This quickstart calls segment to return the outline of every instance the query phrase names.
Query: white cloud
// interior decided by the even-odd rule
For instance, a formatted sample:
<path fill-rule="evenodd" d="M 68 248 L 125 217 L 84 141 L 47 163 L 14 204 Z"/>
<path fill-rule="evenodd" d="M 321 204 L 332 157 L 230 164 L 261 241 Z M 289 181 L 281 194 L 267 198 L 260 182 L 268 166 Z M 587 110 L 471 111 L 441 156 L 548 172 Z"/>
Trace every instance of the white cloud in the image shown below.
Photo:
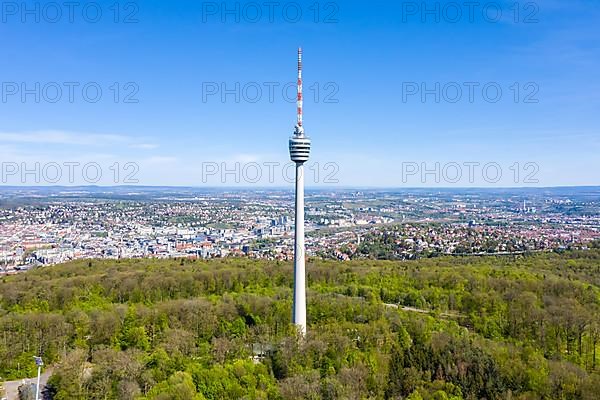
<path fill-rule="evenodd" d="M 129 146 L 130 148 L 146 150 L 150 150 L 155 149 L 159 147 L 157 144 L 147 143 L 142 143 L 138 144 L 133 144 Z"/>
<path fill-rule="evenodd" d="M 151 150 L 159 147 L 157 144 L 145 142 L 139 143 L 139 138 L 117 134 L 103 134 L 54 130 L 40 130 L 42 131 L 18 132 L 0 132 L 0 143 L 4 146 L 9 143 L 12 144 L 42 144 L 72 146 L 108 146 L 121 145 L 136 149 Z"/>
<path fill-rule="evenodd" d="M 155 156 L 151 157 L 140 160 L 140 163 L 151 164 L 166 164 L 173 163 L 177 161 L 177 157 L 165 156 Z"/>
<path fill-rule="evenodd" d="M 72 132 L 53 130 L 42 130 L 44 131 L 22 132 L 0 132 L 0 142 L 14 143 L 41 144 L 81 145 L 106 145 L 131 142 L 131 138 L 123 135 L 109 134 L 99 134 Z"/>

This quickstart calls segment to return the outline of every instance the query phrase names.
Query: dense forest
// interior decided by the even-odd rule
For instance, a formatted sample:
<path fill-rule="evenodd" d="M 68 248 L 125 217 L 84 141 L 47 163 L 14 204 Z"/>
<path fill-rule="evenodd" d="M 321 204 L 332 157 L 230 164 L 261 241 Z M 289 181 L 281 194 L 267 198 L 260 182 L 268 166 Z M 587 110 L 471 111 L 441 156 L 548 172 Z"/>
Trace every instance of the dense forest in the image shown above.
<path fill-rule="evenodd" d="M 299 338 L 290 323 L 292 300 L 292 266 L 288 263 L 256 261 L 247 259 L 199 260 L 105 260 L 79 261 L 3 278 L 0 284 L 0 375 L 4 380 L 36 375 L 32 356 L 40 354 L 53 370 L 50 395 L 59 400 L 96 399 L 142 400 L 233 399 L 447 399 L 600 400 L 600 249 L 585 251 L 506 257 L 435 258 L 412 261 L 385 261 L 365 260 L 345 262 L 308 260 L 308 336 Z"/>

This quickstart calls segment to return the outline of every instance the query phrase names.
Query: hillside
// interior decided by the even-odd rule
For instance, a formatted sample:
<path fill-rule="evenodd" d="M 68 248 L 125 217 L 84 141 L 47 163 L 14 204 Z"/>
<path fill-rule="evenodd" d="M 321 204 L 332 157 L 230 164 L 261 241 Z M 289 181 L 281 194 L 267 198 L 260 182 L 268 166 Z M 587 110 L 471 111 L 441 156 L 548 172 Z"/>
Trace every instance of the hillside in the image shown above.
<path fill-rule="evenodd" d="M 11 380 L 35 374 L 32 356 L 40 351 L 47 364 L 54 365 L 53 385 L 56 399 L 323 399 L 600 399 L 600 249 L 592 251 L 513 257 L 440 258 L 400 262 L 368 260 L 345 262 L 314 260 L 307 264 L 309 335 L 303 340 L 294 335 L 291 319 L 292 267 L 286 263 L 231 259 L 206 261 L 160 260 L 79 261 L 4 278 L 0 284 L 0 376 Z"/>

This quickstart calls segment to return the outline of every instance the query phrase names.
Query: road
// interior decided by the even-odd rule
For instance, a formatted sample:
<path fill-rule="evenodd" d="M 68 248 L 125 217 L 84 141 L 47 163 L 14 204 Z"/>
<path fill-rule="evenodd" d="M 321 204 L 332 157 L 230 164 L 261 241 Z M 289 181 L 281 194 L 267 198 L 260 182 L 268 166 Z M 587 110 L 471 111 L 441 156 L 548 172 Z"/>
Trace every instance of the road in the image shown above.
<path fill-rule="evenodd" d="M 18 400 L 18 387 L 25 383 L 36 383 L 37 379 L 37 375 L 36 377 L 27 379 L 23 379 L 14 381 L 8 381 L 4 382 L 4 387 L 6 391 L 6 400 Z M 40 380 L 40 386 L 43 388 L 47 382 L 52 373 L 51 368 L 42 373 Z"/>
<path fill-rule="evenodd" d="M 385 303 L 384 304 L 385 306 L 393 308 L 398 308 L 404 311 L 420 313 L 427 314 L 434 312 L 433 310 L 420 309 L 418 308 L 403 306 L 399 307 L 397 304 Z M 462 316 L 462 315 L 458 313 L 448 312 L 440 312 L 439 315 L 444 318 L 458 318 Z"/>

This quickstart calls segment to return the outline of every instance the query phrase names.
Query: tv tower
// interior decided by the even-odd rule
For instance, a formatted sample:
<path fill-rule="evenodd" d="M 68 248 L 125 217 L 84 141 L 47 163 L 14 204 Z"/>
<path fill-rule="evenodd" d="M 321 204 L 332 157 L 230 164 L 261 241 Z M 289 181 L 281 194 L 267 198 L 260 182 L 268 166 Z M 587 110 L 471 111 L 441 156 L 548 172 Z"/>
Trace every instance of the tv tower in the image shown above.
<path fill-rule="evenodd" d="M 307 330 L 306 313 L 306 284 L 304 231 L 304 163 L 309 159 L 311 142 L 309 138 L 305 136 L 303 124 L 302 68 L 302 49 L 298 48 L 298 55 L 297 105 L 297 120 L 293 135 L 289 141 L 289 147 L 291 160 L 296 163 L 295 222 L 294 272 L 294 291 L 293 314 L 293 322 L 298 328 L 301 334 L 305 335 Z"/>

